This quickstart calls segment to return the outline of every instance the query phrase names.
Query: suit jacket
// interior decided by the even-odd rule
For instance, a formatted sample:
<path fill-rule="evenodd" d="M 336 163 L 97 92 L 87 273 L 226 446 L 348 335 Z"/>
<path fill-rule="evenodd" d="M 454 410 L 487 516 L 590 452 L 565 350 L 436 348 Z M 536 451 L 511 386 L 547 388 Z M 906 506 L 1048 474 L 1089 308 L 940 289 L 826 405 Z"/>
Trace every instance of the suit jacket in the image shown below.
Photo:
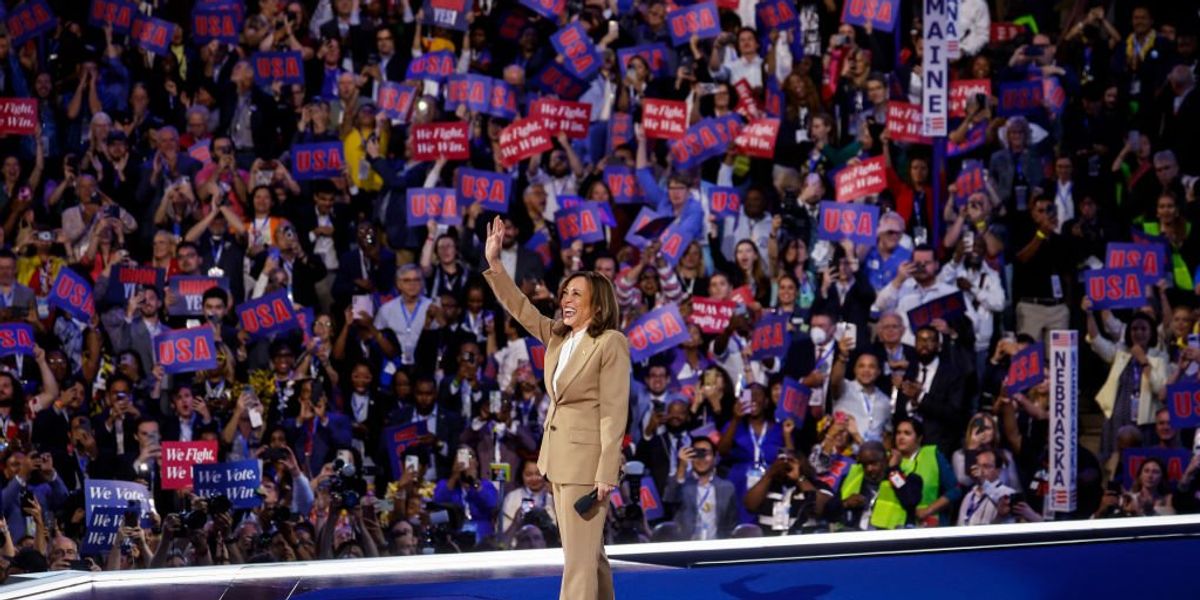
<path fill-rule="evenodd" d="M 36 301 L 36 295 L 31 288 L 20 283 L 14 282 L 12 286 L 12 298 L 11 307 L 21 307 L 28 311 L 34 310 Z"/>
<path fill-rule="evenodd" d="M 358 287 L 354 281 L 362 277 L 362 258 L 357 249 L 353 249 L 342 253 L 339 257 L 339 263 L 332 289 L 335 307 L 342 307 L 349 306 L 354 295 L 372 293 Z M 367 269 L 370 280 L 374 283 L 376 292 L 383 293 L 395 287 L 395 270 L 396 262 L 394 253 L 385 247 L 380 249 L 379 259 Z"/>
<path fill-rule="evenodd" d="M 331 461 L 336 450 L 350 448 L 352 439 L 350 418 L 345 415 L 330 410 L 327 424 L 318 424 L 314 431 L 311 424 L 297 425 L 296 419 L 290 418 L 283 419 L 283 424 L 289 439 L 295 440 L 292 448 L 299 461 L 306 461 L 310 473 L 319 473 L 324 464 Z M 312 452 L 306 456 L 304 451 L 309 434 L 312 435 Z"/>
<path fill-rule="evenodd" d="M 292 281 L 292 292 L 294 301 L 304 307 L 318 307 L 318 301 L 315 284 L 326 276 L 327 270 L 321 258 L 310 254 L 302 260 L 298 258 L 293 262 Z M 268 252 L 262 252 L 254 259 L 251 271 L 251 276 L 257 278 L 261 272 L 268 256 Z"/>
<path fill-rule="evenodd" d="M 536 253 L 521 246 L 517 247 L 517 255 L 516 272 L 512 278 L 516 282 L 522 282 L 528 279 L 542 280 L 545 276 L 544 267 L 541 257 Z"/>
<path fill-rule="evenodd" d="M 837 291 L 836 284 L 831 284 L 828 291 L 828 296 L 822 295 L 819 289 L 810 311 L 827 313 L 837 322 L 858 323 L 856 341 L 859 348 L 864 346 L 870 342 L 870 328 L 865 325 L 870 321 L 871 308 L 876 298 L 876 292 L 867 279 L 865 270 L 860 270 L 854 276 L 843 302 Z"/>
<path fill-rule="evenodd" d="M 952 352 L 941 352 L 939 363 L 928 393 L 921 400 L 915 411 L 910 412 L 908 406 L 910 398 L 901 393 L 897 395 L 896 419 L 913 416 L 922 420 L 925 431 L 923 443 L 937 445 L 944 455 L 950 455 L 961 443 L 964 426 L 968 416 L 965 404 L 964 390 L 966 386 L 965 375 L 969 370 L 958 362 Z M 919 381 L 919 361 L 912 361 L 904 378 L 910 381 Z"/>
<path fill-rule="evenodd" d="M 694 476 L 690 476 L 680 485 L 673 475 L 669 480 L 663 494 L 663 503 L 677 505 L 674 515 L 674 521 L 679 527 L 684 540 L 693 538 L 699 523 L 699 512 L 697 507 L 698 491 L 698 481 Z M 714 489 L 717 515 L 717 526 L 716 537 L 725 538 L 730 536 L 738 521 L 738 506 L 733 483 L 719 477 L 714 474 L 711 483 Z"/>
<path fill-rule="evenodd" d="M 416 446 L 409 449 L 404 453 L 421 456 L 424 464 L 430 465 L 436 469 L 437 479 L 447 479 L 451 472 L 464 427 L 464 423 L 460 414 L 438 407 L 436 417 L 436 431 L 434 435 L 442 445 L 441 449 L 430 446 Z M 401 407 L 390 415 L 387 421 L 388 425 L 405 425 L 418 420 L 425 420 L 416 411 L 415 406 L 407 405 Z M 376 462 L 380 466 L 379 474 L 390 473 L 391 477 L 388 481 L 398 479 L 401 473 L 391 473 L 391 462 L 386 445 L 386 439 L 381 439 L 378 451 L 380 458 Z M 377 480 L 376 486 L 384 485 Z"/>
<path fill-rule="evenodd" d="M 506 273 L 489 270 L 483 274 L 503 307 L 546 347 L 544 377 L 551 400 L 538 459 L 538 470 L 554 483 L 590 485 L 599 481 L 616 487 L 619 472 L 621 447 L 628 419 L 629 377 L 631 369 L 628 341 L 622 332 L 615 330 L 605 331 L 597 338 L 585 333 L 568 359 L 556 390 L 553 381 L 562 346 L 567 338 L 555 332 L 562 323 L 541 314 Z"/>
<path fill-rule="evenodd" d="M 1015 200 L 1012 196 L 1014 180 L 1016 176 L 1016 168 L 1012 152 L 1007 149 L 1002 149 L 992 154 L 988 166 L 988 171 L 995 189 L 1003 204 L 1011 211 L 1016 209 Z M 1044 175 L 1041 163 L 1033 148 L 1028 148 L 1021 155 L 1022 172 L 1029 186 L 1032 195 L 1032 188 L 1041 184 Z M 1033 200 L 1031 196 L 1027 200 Z"/>
<path fill-rule="evenodd" d="M 197 243 L 200 255 L 204 260 L 202 268 L 205 272 L 215 267 L 221 269 L 229 284 L 228 290 L 233 297 L 231 307 L 242 302 L 246 299 L 244 279 L 244 252 L 241 246 L 236 243 L 231 235 L 222 236 L 220 242 L 215 241 L 212 235 L 201 235 Z"/>

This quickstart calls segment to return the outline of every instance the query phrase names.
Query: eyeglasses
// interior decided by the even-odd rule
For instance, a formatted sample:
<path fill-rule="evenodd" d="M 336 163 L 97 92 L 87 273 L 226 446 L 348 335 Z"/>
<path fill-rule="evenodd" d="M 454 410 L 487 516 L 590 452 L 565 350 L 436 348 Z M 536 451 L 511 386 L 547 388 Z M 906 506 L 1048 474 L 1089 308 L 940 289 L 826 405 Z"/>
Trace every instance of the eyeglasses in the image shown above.
<path fill-rule="evenodd" d="M 404 277 L 406 278 L 401 278 L 398 280 L 402 283 L 420 283 L 421 280 L 418 278 L 412 278 Z"/>
<path fill-rule="evenodd" d="M 232 151 L 232 146 L 222 144 L 224 145 L 216 145 L 213 147 L 213 151 L 219 153 L 228 153 Z"/>

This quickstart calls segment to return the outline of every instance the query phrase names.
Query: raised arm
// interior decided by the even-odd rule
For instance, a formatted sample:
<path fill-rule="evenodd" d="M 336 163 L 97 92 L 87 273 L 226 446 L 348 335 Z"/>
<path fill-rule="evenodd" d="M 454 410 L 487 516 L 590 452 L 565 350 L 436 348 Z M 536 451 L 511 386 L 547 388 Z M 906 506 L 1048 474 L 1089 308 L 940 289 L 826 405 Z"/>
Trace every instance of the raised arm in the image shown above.
<path fill-rule="evenodd" d="M 498 215 L 487 228 L 485 254 L 489 268 L 483 272 L 485 279 L 506 311 L 511 315 L 532 335 L 546 345 L 552 334 L 554 320 L 543 316 L 519 289 L 509 273 L 505 270 L 500 258 L 500 252 L 503 244 L 504 230 L 503 222 Z"/>

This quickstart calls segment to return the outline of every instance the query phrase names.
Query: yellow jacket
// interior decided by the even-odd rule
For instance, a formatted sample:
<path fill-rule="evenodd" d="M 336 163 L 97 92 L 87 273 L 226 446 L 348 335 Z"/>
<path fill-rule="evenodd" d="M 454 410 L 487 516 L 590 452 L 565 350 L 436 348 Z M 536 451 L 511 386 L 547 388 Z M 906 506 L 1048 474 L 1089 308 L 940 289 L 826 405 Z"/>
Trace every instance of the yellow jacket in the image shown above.
<path fill-rule="evenodd" d="M 1133 357 L 1123 344 L 1118 345 L 1101 335 L 1089 341 L 1094 351 L 1111 366 L 1107 379 L 1096 396 L 1096 401 L 1108 419 L 1112 419 L 1121 374 Z M 1142 377 L 1138 404 L 1137 425 L 1154 424 L 1156 411 L 1163 406 L 1161 399 L 1164 395 L 1168 374 L 1167 359 L 1160 350 L 1151 350 L 1146 353 L 1150 364 L 1149 372 Z"/>
<path fill-rule="evenodd" d="M 344 149 L 344 155 L 352 183 L 361 190 L 372 192 L 380 191 L 384 183 L 381 176 L 363 163 L 367 160 L 366 153 L 366 142 L 359 128 L 355 127 L 348 133 L 343 141 Z M 388 146 L 389 132 L 385 129 L 378 138 L 381 150 Z M 366 178 L 362 177 L 365 168 Z M 353 118 L 351 114 L 345 118 Z"/>

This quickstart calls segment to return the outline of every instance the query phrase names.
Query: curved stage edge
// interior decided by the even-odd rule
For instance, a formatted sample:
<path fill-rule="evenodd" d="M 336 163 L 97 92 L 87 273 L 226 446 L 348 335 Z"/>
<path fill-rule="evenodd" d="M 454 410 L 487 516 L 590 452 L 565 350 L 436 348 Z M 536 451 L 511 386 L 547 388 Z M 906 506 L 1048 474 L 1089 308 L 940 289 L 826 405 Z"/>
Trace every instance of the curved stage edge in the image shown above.
<path fill-rule="evenodd" d="M 657 598 L 818 599 L 878 597 L 881 591 L 893 598 L 1102 598 L 1194 590 L 1193 564 L 1200 553 L 1200 515 L 959 528 L 819 534 L 697 542 L 608 546 L 618 598 Z M 0 599 L 114 600 L 136 596 L 137 600 L 271 600 L 506 599 L 533 600 L 557 598 L 562 562 L 560 549 L 539 550 L 98 573 L 59 572 L 15 577 L 10 584 L 0 587 Z"/>

